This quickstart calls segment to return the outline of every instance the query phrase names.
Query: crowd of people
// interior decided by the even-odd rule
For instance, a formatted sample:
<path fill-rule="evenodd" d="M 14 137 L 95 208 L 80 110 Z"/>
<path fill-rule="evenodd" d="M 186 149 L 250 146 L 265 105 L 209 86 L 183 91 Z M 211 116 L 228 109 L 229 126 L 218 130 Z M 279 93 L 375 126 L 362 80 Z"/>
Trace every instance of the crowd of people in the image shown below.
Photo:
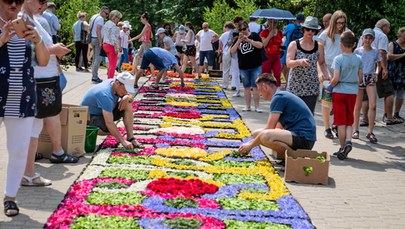
<path fill-rule="evenodd" d="M 78 12 L 76 21 L 72 26 L 75 51 L 75 71 L 91 73 L 94 85 L 85 96 L 81 104 L 89 107 L 90 124 L 100 127 L 100 131 L 112 134 L 128 149 L 142 146 L 133 137 L 132 112 L 131 103 L 140 78 L 148 68 L 153 73 L 158 70 L 153 88 L 159 89 L 159 82 L 170 68 L 179 73 L 181 79 L 180 86 L 184 87 L 184 72 L 189 71 L 199 77 L 203 72 L 211 70 L 219 63 L 222 71 L 222 88 L 235 90 L 234 97 L 244 96 L 245 106 L 241 111 L 262 113 L 259 96 L 272 101 L 268 122 L 265 127 L 253 133 L 254 139 L 242 145 L 238 151 L 245 153 L 255 146 L 263 145 L 279 152 L 291 149 L 312 149 L 316 140 L 314 113 L 317 102 L 321 100 L 326 139 L 339 138 L 340 147 L 334 155 L 343 161 L 352 149 L 352 139 L 360 138 L 359 126 L 368 126 L 366 137 L 371 143 L 377 143 L 377 138 L 373 132 L 376 115 L 377 96 L 384 99 L 384 121 L 387 126 L 404 122 L 399 113 L 404 99 L 405 89 L 405 27 L 399 28 L 396 41 L 389 42 L 387 35 L 390 31 L 390 24 L 385 18 L 377 21 L 374 29 L 365 28 L 358 41 L 354 33 L 349 29 L 346 14 L 339 10 L 323 17 L 322 26 L 315 17 L 298 14 L 295 21 L 284 25 L 279 21 L 269 18 L 262 24 L 257 23 L 256 17 L 245 20 L 237 15 L 232 22 L 226 22 L 221 35 L 210 29 L 207 22 L 203 22 L 199 31 L 188 21 L 172 31 L 170 23 L 154 30 L 149 22 L 150 16 L 147 12 L 141 15 L 142 31 L 134 37 L 130 36 L 131 25 L 119 11 L 103 6 L 88 22 L 86 12 Z M 62 105 L 62 91 L 66 83 L 58 60 L 72 50 L 58 42 L 57 32 L 61 27 L 55 14 L 56 4 L 43 0 L 0 0 L 0 77 L 0 124 L 5 124 L 9 157 L 4 202 L 4 211 L 7 216 L 14 216 L 20 213 L 15 200 L 20 185 L 31 186 L 49 186 L 52 182 L 34 171 L 34 162 L 42 156 L 36 153 L 38 137 L 44 126 L 50 135 L 53 147 L 50 162 L 55 163 L 75 163 L 80 159 L 65 152 L 61 146 L 61 127 L 59 115 Z M 12 20 L 22 18 L 26 25 L 23 36 L 17 36 Z M 108 80 L 103 81 L 99 76 L 99 68 L 103 58 L 108 62 Z M 113 123 L 122 117 L 127 134 L 122 135 Z M 132 65 L 132 72 L 124 72 L 122 68 L 124 63 Z M 153 36 L 157 37 L 157 47 L 152 47 Z M 139 41 L 139 48 L 135 47 L 134 41 Z M 330 121 L 332 113 L 334 118 L 332 126 Z"/>
<path fill-rule="evenodd" d="M 262 58 L 263 63 L 262 68 L 255 73 L 255 78 L 250 82 L 265 82 L 261 95 L 268 94 L 278 94 L 271 90 L 273 83 L 281 90 L 285 90 L 299 97 L 308 107 L 313 114 L 318 100 L 321 100 L 325 131 L 324 136 L 330 139 L 339 138 L 340 147 L 333 155 L 342 160 L 347 158 L 352 149 L 352 139 L 360 139 L 359 126 L 369 126 L 365 137 L 372 143 L 378 143 L 377 137 L 373 132 L 376 119 L 376 104 L 377 96 L 384 99 L 384 110 L 383 121 L 386 125 L 403 124 L 404 120 L 399 114 L 403 101 L 405 89 L 404 54 L 405 27 L 399 28 L 396 41 L 389 42 L 387 35 L 390 31 L 390 24 L 385 18 L 377 21 L 374 29 L 366 28 L 358 38 L 348 27 L 346 14 L 340 10 L 331 14 L 326 14 L 323 18 L 323 29 L 319 24 L 317 18 L 298 14 L 296 18 L 296 24 L 288 24 L 282 33 L 278 27 L 280 25 L 272 19 L 267 20 L 263 30 L 259 33 L 268 58 Z M 254 131 L 255 139 L 241 146 L 240 151 L 247 152 L 253 146 L 261 144 L 281 152 L 290 149 L 296 149 L 294 141 L 294 134 L 299 134 L 293 131 L 287 138 L 281 139 L 283 133 L 262 130 Z M 286 109 L 281 111 L 274 107 L 272 99 L 271 112 L 265 129 L 283 128 L 288 131 L 294 128 L 294 123 L 284 123 L 288 126 L 282 125 L 278 126 L 271 122 L 274 116 L 278 118 L 285 116 L 298 117 L 293 112 Z M 232 51 L 239 50 L 238 55 L 239 59 L 246 55 L 246 45 L 233 41 Z M 302 31 L 302 35 L 296 39 L 291 38 L 297 28 Z M 224 74 L 223 85 L 227 86 L 229 71 L 225 70 Z M 280 85 L 280 72 L 281 68 L 285 79 L 285 86 Z M 256 21 L 252 19 L 250 31 L 257 31 Z M 285 48 L 281 46 L 283 39 L 286 50 L 285 60 L 280 54 Z M 241 73 L 244 82 L 251 77 Z M 250 110 L 250 101 L 246 100 L 247 108 L 243 110 Z M 244 85 L 248 90 L 245 97 L 250 95 L 249 85 Z M 251 32 L 250 38 L 257 36 L 256 32 Z M 272 73 L 271 77 L 264 77 L 266 73 Z M 332 126 L 330 121 L 332 114 L 334 118 Z M 393 110 L 395 96 L 395 111 Z M 302 123 L 295 123 L 298 127 Z M 284 147 L 280 147 L 280 141 Z M 244 59 L 243 64 L 247 65 Z"/>

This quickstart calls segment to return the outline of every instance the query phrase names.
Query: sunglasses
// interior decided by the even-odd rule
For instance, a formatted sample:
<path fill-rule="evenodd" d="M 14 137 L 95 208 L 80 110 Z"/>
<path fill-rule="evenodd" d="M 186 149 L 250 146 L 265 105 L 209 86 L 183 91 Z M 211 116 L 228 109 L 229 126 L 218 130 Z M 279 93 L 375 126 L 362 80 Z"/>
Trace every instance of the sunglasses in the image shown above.
<path fill-rule="evenodd" d="M 9 5 L 13 5 L 11 4 L 16 3 L 16 5 L 22 5 L 24 2 L 24 0 L 3 0 L 3 2 Z"/>
<path fill-rule="evenodd" d="M 207 29 L 209 27 L 202 27 L 203 29 Z"/>
<path fill-rule="evenodd" d="M 307 30 L 307 32 L 311 31 L 316 34 L 318 31 L 318 30 L 308 28 L 304 28 L 306 32 Z"/>
<path fill-rule="evenodd" d="M 238 29 L 239 32 L 246 31 L 248 29 L 246 28 L 242 28 Z"/>

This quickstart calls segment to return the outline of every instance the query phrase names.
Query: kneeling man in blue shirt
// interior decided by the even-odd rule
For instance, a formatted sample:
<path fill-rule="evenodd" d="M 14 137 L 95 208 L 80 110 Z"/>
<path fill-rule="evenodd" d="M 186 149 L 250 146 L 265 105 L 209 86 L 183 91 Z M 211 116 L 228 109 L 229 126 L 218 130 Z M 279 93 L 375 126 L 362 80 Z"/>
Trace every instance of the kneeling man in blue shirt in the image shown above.
<path fill-rule="evenodd" d="M 89 125 L 95 126 L 99 127 L 102 132 L 112 134 L 125 148 L 130 149 L 141 146 L 135 139 L 133 133 L 133 117 L 132 106 L 133 96 L 129 93 L 135 93 L 133 86 L 136 79 L 128 72 L 122 72 L 114 79 L 105 80 L 101 83 L 90 88 L 85 95 L 81 103 L 82 106 L 88 106 L 90 117 Z M 121 135 L 116 126 L 115 122 L 121 118 L 123 118 L 123 122 L 126 130 L 126 139 Z"/>
<path fill-rule="evenodd" d="M 313 116 L 307 105 L 297 96 L 289 92 L 278 89 L 276 85 L 277 81 L 270 73 L 263 73 L 256 81 L 257 86 L 260 94 L 265 100 L 271 101 L 270 110 L 270 114 L 266 126 L 262 129 L 254 130 L 253 135 L 254 139 L 241 145 L 239 149 L 239 153 L 248 153 L 254 146 L 263 145 L 279 153 L 283 153 L 287 150 L 308 149 L 312 149 L 316 139 L 316 124 Z M 283 129 L 278 128 L 280 123 Z"/>

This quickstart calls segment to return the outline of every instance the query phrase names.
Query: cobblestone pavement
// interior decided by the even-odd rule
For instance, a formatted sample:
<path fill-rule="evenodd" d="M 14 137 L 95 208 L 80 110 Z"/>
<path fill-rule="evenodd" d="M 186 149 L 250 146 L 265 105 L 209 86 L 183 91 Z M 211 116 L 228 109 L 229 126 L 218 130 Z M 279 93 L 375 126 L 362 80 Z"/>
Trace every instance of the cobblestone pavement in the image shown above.
<path fill-rule="evenodd" d="M 386 126 L 381 122 L 383 103 L 379 99 L 377 110 L 377 120 L 375 133 L 379 141 L 378 144 L 370 144 L 365 137 L 366 127 L 360 127 L 360 140 L 354 140 L 353 149 L 348 160 L 342 161 L 332 157 L 329 172 L 329 185 L 310 185 L 291 183 L 286 183 L 289 189 L 311 218 L 314 225 L 318 228 L 405 228 L 405 128 L 404 124 Z M 53 184 L 47 187 L 24 187 L 20 188 L 17 198 L 20 209 L 20 216 L 9 218 L 0 213 L 0 228 L 42 228 L 47 219 L 60 203 L 68 189 L 91 159 L 92 154 L 87 154 L 76 164 L 53 164 L 44 159 L 36 163 L 36 170 L 44 177 L 52 180 Z M 89 73 L 76 73 L 73 68 L 69 68 L 66 73 L 68 84 L 64 91 L 63 102 L 70 104 L 79 104 L 85 92 L 93 85 L 90 81 L 91 77 Z M 226 94 L 233 105 L 240 114 L 250 130 L 262 127 L 267 120 L 269 103 L 262 101 L 261 108 L 266 111 L 260 114 L 253 112 L 241 112 L 244 105 L 243 97 L 232 97 L 233 91 L 227 89 Z M 315 113 L 317 124 L 317 135 L 318 139 L 313 150 L 325 151 L 331 154 L 339 148 L 337 139 L 331 140 L 323 138 L 323 127 L 319 103 Z M 6 147 L 5 127 L 0 127 L 0 134 L 0 192 L 4 193 L 6 166 L 8 158 Z M 102 78 L 106 79 L 106 70 L 104 69 L 99 71 Z M 266 154 L 270 155 L 272 151 L 263 148 Z M 98 137 L 98 144 L 102 141 L 103 137 Z M 405 117 L 404 110 L 400 116 Z M 279 175 L 284 176 L 281 170 Z"/>

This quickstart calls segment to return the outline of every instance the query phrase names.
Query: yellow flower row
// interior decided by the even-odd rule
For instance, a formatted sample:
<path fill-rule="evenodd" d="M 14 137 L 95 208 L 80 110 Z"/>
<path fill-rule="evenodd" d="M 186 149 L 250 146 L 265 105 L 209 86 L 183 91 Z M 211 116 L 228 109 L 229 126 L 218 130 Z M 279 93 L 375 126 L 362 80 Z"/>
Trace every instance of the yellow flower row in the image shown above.
<path fill-rule="evenodd" d="M 205 157 L 209 154 L 204 150 L 199 148 L 182 148 L 172 147 L 170 148 L 160 148 L 156 149 L 155 153 L 163 156 L 173 158 L 171 157 L 185 158 L 189 158 L 196 159 Z"/>
<path fill-rule="evenodd" d="M 190 125 L 197 126 L 205 128 L 231 129 L 235 129 L 238 134 L 233 134 L 225 132 L 221 132 L 216 135 L 217 138 L 236 139 L 242 139 L 251 136 L 250 130 L 246 126 L 241 119 L 237 119 L 231 122 L 233 123 L 210 122 L 203 122 L 201 121 L 211 120 L 214 118 L 227 118 L 227 115 L 207 115 L 199 119 L 185 120 L 172 117 L 163 117 L 163 124 L 161 124 L 161 127 L 164 128 L 170 127 L 174 125 Z"/>
<path fill-rule="evenodd" d="M 275 171 L 273 167 L 262 166 L 258 166 L 254 168 L 241 168 L 229 167 L 207 166 L 203 166 L 195 165 L 191 166 L 185 165 L 177 165 L 170 162 L 171 161 L 166 159 L 160 158 L 154 158 L 151 162 L 153 165 L 163 167 L 182 170 L 191 170 L 202 171 L 213 174 L 218 173 L 216 174 L 227 173 L 233 174 L 252 175 L 262 175 L 267 182 L 270 189 L 269 193 L 265 194 L 245 193 L 239 194 L 240 197 L 243 198 L 266 200 L 275 200 L 285 195 L 289 194 L 289 192 L 285 186 L 282 179 Z"/>

